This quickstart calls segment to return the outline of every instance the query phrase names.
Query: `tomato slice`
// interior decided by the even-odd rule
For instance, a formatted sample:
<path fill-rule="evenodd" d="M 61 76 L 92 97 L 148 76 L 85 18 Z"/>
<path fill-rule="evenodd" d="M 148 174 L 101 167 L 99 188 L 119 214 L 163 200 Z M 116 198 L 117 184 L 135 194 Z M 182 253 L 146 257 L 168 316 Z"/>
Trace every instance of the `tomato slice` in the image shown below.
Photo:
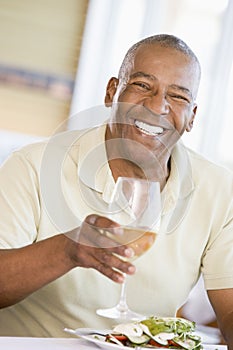
<path fill-rule="evenodd" d="M 122 345 L 126 345 L 125 344 L 128 339 L 125 335 L 119 334 L 120 335 L 116 334 L 112 334 L 110 335 L 106 335 L 106 341 L 112 342 L 113 343 L 112 339 L 113 337 L 122 343 Z"/>
<path fill-rule="evenodd" d="M 168 340 L 169 346 L 171 346 L 175 348 L 179 348 L 179 345 L 175 342 L 172 340 Z"/>
<path fill-rule="evenodd" d="M 120 341 L 124 341 L 128 339 L 125 335 L 116 335 L 112 334 L 112 336 L 113 336 Z"/>
<path fill-rule="evenodd" d="M 164 347 L 162 348 L 167 348 L 167 346 L 163 345 L 160 344 L 153 339 L 150 339 L 148 343 L 149 344 L 153 346 L 160 347 L 158 348 Z"/>

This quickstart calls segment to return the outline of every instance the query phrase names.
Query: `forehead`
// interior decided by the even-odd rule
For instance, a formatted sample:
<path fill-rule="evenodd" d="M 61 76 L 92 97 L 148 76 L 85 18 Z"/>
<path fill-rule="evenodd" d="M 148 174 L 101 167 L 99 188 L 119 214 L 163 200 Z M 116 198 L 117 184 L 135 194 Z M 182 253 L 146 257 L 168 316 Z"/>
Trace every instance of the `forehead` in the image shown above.
<path fill-rule="evenodd" d="M 135 73 L 141 71 L 147 74 L 150 74 L 160 81 L 169 84 L 189 85 L 188 87 L 193 91 L 197 89 L 199 79 L 198 68 L 196 63 L 193 59 L 186 55 L 182 52 L 175 49 L 174 48 L 164 47 L 158 44 L 143 45 L 136 50 L 132 63 L 128 68 L 129 68 L 128 72 L 130 76 Z"/>
<path fill-rule="evenodd" d="M 180 51 L 174 48 L 169 47 L 165 47 L 158 44 L 144 44 L 137 49 L 134 56 L 134 65 L 138 65 L 151 66 L 155 64 L 159 64 L 165 66 L 172 65 L 173 67 L 178 69 L 182 65 L 184 69 L 187 67 L 191 68 L 194 64 L 193 59 L 187 55 Z"/>

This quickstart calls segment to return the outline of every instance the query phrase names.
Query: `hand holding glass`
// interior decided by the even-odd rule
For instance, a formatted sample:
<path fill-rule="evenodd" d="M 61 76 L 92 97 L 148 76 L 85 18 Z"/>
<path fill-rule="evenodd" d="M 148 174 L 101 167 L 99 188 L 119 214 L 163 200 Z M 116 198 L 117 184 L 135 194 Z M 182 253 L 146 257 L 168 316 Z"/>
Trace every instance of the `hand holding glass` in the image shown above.
<path fill-rule="evenodd" d="M 109 213 L 108 217 L 122 225 L 124 232 L 122 235 L 114 236 L 112 233 L 110 237 L 119 243 L 131 247 L 134 251 L 134 257 L 127 260 L 133 260 L 140 256 L 150 248 L 154 242 L 159 229 L 161 209 L 160 184 L 157 182 L 134 178 L 118 177 L 109 206 Z M 126 275 L 125 277 L 125 281 L 122 285 L 120 300 L 118 304 L 115 307 L 107 309 L 98 309 L 97 314 L 109 318 L 127 320 L 132 320 L 141 319 L 142 316 L 130 310 L 126 302 Z M 120 259 L 126 259 L 122 257 Z"/>

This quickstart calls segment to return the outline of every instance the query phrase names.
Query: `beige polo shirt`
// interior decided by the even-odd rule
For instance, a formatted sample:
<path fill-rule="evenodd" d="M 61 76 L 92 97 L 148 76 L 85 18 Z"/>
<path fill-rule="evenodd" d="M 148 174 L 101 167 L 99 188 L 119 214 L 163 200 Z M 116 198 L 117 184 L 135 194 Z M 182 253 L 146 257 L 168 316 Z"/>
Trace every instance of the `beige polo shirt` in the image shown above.
<path fill-rule="evenodd" d="M 136 311 L 145 315 L 172 316 L 185 301 L 191 289 L 202 271 L 206 289 L 233 288 L 233 208 L 232 204 L 233 192 L 233 178 L 231 172 L 208 161 L 179 143 L 175 148 L 172 157 L 171 174 L 162 195 L 163 201 L 163 209 L 160 234 L 151 249 L 134 262 L 138 270 L 135 275 L 128 278 L 127 292 L 129 305 Z M 105 126 L 91 130 L 68 132 L 54 136 L 47 142 L 30 145 L 14 153 L 2 166 L 0 172 L 0 248 L 17 248 L 76 227 L 87 215 L 94 212 L 103 215 L 107 207 L 114 183 L 107 161 L 104 144 Z M 95 310 L 99 308 L 110 307 L 116 304 L 119 298 L 120 286 L 92 269 L 77 268 L 31 295 L 23 301 L 14 306 L 0 310 L 0 335 L 40 336 L 66 337 L 63 328 L 93 327 L 102 328 L 110 327 L 116 322 L 96 315 Z"/>

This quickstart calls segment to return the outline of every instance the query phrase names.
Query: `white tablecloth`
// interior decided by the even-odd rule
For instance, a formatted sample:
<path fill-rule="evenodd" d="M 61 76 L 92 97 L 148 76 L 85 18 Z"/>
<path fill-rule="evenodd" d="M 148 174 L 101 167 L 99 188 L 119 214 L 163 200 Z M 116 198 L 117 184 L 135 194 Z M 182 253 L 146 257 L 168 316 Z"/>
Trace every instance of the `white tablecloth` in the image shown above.
<path fill-rule="evenodd" d="M 3 350 L 42 350 L 46 349 L 51 350 L 80 350 L 97 349 L 101 349 L 94 344 L 95 343 L 88 342 L 84 340 L 76 338 L 35 338 L 13 337 L 0 337 L 0 349 Z M 207 345 L 209 346 L 204 346 L 204 350 L 227 350 L 227 347 L 223 345 Z"/>
<path fill-rule="evenodd" d="M 0 349 L 3 350 L 45 350 L 43 349 L 51 350 L 81 350 L 96 349 L 97 347 L 93 344 L 77 338 L 38 338 L 16 337 L 0 337 Z"/>

